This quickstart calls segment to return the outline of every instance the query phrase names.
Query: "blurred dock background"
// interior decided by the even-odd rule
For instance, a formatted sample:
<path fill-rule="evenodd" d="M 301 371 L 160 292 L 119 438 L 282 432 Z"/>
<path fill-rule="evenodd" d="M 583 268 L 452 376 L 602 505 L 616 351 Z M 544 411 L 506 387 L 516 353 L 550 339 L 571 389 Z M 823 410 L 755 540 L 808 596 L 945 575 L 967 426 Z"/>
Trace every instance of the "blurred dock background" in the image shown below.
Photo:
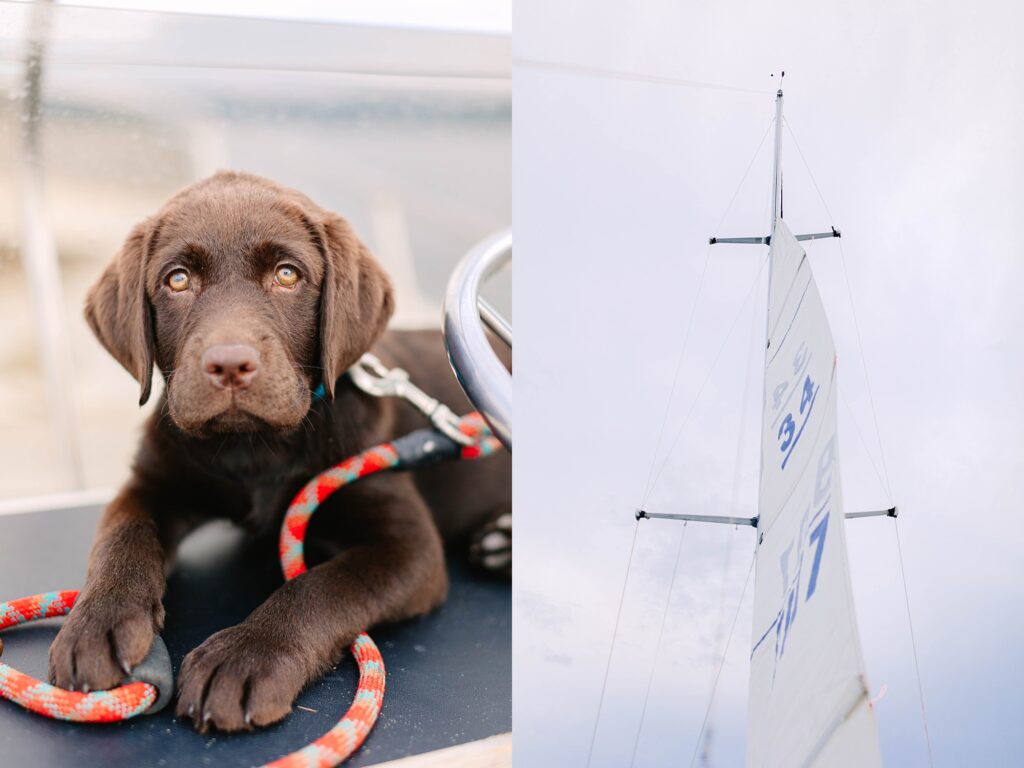
<path fill-rule="evenodd" d="M 0 330 L 0 500 L 115 487 L 126 476 L 141 423 L 158 398 L 140 410 L 136 382 L 98 345 L 81 316 L 85 293 L 135 223 L 152 213 L 176 190 L 221 168 L 251 171 L 297 188 L 349 219 L 396 280 L 398 303 L 396 326 L 439 326 L 444 286 L 455 263 L 480 238 L 511 223 L 511 53 L 508 35 L 406 28 L 54 6 L 40 11 L 30 4 L 0 2 Z M 47 270 L 31 269 L 30 228 L 43 226 L 42 245 L 52 242 L 56 280 L 39 279 Z M 33 119 L 26 61 L 33 43 L 40 53 L 39 112 Z M 504 274 L 487 288 L 487 298 L 511 318 L 511 277 Z M 38 211 L 30 212 L 32 163 L 26 161 L 26 142 L 38 140 Z M 63 373 L 48 383 L 49 370 Z"/>

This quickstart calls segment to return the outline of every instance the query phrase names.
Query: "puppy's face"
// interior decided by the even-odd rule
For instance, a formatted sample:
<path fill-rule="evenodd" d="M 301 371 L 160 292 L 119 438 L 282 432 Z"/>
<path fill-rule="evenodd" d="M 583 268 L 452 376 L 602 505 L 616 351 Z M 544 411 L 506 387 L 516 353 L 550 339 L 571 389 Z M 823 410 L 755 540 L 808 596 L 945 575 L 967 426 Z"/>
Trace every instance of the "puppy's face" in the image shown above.
<path fill-rule="evenodd" d="M 148 398 L 153 363 L 165 374 L 169 416 L 181 430 L 195 435 L 293 429 L 309 410 L 312 390 L 322 383 L 329 394 L 336 380 L 380 335 L 392 311 L 391 289 L 386 276 L 342 218 L 323 210 L 301 194 L 248 174 L 220 173 L 177 194 L 157 215 L 135 227 L 119 254 L 87 296 L 86 317 L 102 344 L 141 382 L 143 403 Z"/>

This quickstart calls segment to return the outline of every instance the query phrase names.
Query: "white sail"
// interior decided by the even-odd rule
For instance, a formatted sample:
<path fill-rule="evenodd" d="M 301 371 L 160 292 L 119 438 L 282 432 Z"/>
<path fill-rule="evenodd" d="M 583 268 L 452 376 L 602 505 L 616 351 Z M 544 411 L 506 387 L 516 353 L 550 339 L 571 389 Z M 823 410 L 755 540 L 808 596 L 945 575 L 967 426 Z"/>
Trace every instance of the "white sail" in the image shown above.
<path fill-rule="evenodd" d="M 768 334 L 752 653 L 750 682 L 747 763 L 751 767 L 830 766 L 881 766 L 877 731 L 869 699 L 850 586 L 836 440 L 836 354 L 823 306 L 803 248 L 780 219 L 771 235 L 771 283 L 769 291 Z"/>

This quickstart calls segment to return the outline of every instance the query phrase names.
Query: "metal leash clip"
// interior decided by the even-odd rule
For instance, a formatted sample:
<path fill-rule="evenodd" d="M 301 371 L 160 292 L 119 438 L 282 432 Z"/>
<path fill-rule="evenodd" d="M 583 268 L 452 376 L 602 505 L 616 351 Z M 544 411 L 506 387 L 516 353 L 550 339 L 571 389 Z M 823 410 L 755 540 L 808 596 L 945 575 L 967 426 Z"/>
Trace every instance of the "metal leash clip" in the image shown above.
<path fill-rule="evenodd" d="M 474 439 L 459 429 L 460 418 L 445 405 L 426 393 L 411 382 L 408 372 L 401 368 L 387 368 L 374 354 L 366 353 L 347 371 L 354 385 L 363 392 L 374 397 L 398 397 L 404 399 L 426 416 L 437 430 L 460 445 L 466 446 L 474 444 Z"/>

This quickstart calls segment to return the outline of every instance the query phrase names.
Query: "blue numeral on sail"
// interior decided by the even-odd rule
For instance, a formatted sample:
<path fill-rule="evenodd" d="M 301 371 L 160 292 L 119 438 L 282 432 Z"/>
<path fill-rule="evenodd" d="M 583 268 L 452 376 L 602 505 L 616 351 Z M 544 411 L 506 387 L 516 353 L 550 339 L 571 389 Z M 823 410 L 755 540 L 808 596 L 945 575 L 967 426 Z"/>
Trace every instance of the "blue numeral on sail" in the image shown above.
<path fill-rule="evenodd" d="M 803 414 L 806 408 L 813 403 L 815 391 L 811 377 L 808 375 L 805 380 L 800 406 L 800 413 Z"/>
<path fill-rule="evenodd" d="M 781 440 L 780 449 L 785 455 L 780 468 L 785 469 L 787 462 L 802 434 L 805 426 L 809 420 L 816 398 L 818 390 L 809 374 L 805 379 L 801 396 L 799 411 L 803 418 L 798 431 L 792 413 L 787 414 L 780 427 L 777 437 Z"/>
<path fill-rule="evenodd" d="M 829 516 L 827 511 L 818 524 L 811 533 L 809 539 L 809 544 L 818 543 L 815 551 L 806 595 L 805 600 L 809 600 L 814 593 L 826 535 Z"/>
<path fill-rule="evenodd" d="M 778 436 L 782 441 L 780 448 L 784 453 L 790 446 L 794 438 L 796 427 L 792 414 L 790 413 L 785 418 L 780 426 Z"/>

